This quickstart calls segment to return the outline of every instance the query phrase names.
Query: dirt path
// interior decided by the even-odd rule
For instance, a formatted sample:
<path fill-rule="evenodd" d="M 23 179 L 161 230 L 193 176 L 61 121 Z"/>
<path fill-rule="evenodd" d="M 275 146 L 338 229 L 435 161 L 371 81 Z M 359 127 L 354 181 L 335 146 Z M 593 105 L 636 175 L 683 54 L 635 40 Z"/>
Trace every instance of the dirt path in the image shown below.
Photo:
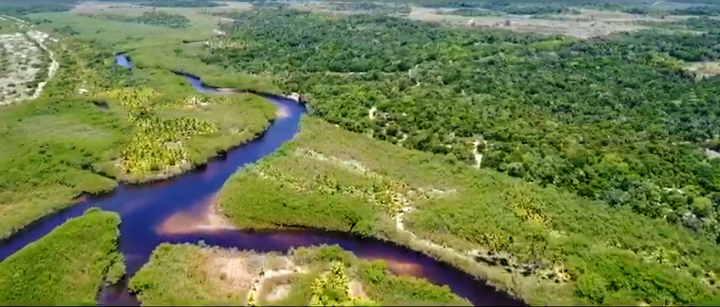
<path fill-rule="evenodd" d="M 52 61 L 48 71 L 48 76 L 45 81 L 38 84 L 38 86 L 30 100 L 38 98 L 42 91 L 44 87 L 52 78 L 56 72 L 59 67 L 59 63 L 56 59 L 55 54 L 50 50 L 47 47 L 44 43 L 45 40 L 49 38 L 49 35 L 45 33 L 37 31 L 29 31 L 27 35 L 34 39 L 44 51 L 48 53 Z"/>
<path fill-rule="evenodd" d="M 474 158 L 475 156 L 476 163 L 475 167 L 479 169 L 481 165 L 481 163 L 483 156 L 482 154 L 478 153 L 478 145 L 481 143 L 478 141 L 474 141 L 473 143 L 474 147 L 473 152 Z"/>

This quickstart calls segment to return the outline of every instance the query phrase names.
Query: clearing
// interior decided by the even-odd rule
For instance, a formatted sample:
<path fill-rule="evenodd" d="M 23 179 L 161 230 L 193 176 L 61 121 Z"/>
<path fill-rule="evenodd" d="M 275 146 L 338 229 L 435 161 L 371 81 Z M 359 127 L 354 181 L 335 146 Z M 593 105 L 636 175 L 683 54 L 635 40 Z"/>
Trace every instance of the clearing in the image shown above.
<path fill-rule="evenodd" d="M 33 97 L 36 90 L 34 80 L 45 64 L 43 48 L 36 43 L 45 38 L 33 32 L 26 35 L 20 32 L 13 34 L 4 34 L 0 35 L 0 105 L 7 104 Z"/>
<path fill-rule="evenodd" d="M 687 71 L 695 72 L 698 79 L 702 79 L 707 77 L 711 77 L 720 74 L 720 62 L 706 61 L 708 62 L 702 62 L 686 63 L 684 67 Z"/>
<path fill-rule="evenodd" d="M 581 38 L 606 35 L 617 32 L 628 31 L 636 31 L 651 28 L 636 23 L 643 22 L 664 23 L 676 21 L 688 18 L 687 16 L 669 16 L 662 18 L 633 14 L 595 10 L 579 9 L 580 14 L 574 15 L 568 14 L 546 15 L 539 17 L 533 17 L 529 15 L 481 16 L 468 16 L 452 15 L 453 9 L 439 9 L 419 7 L 413 7 L 407 18 L 423 21 L 438 22 L 454 26 L 479 27 L 485 27 L 503 29 L 522 32 L 531 32 L 566 35 Z"/>

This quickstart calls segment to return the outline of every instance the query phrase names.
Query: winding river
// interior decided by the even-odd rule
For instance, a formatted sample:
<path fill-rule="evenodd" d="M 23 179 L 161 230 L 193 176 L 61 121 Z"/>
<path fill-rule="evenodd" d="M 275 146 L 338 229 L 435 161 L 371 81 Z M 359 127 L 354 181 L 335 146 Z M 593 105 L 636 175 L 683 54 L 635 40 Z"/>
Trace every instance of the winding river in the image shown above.
<path fill-rule="evenodd" d="M 45 217 L 0 243 L 0 261 L 47 234 L 70 218 L 79 216 L 91 206 L 119 213 L 121 217 L 119 250 L 125 255 L 128 276 L 132 276 L 149 258 L 155 247 L 161 243 L 196 243 L 202 240 L 209 245 L 255 250 L 259 252 L 285 252 L 292 247 L 325 244 L 337 244 L 364 259 L 385 259 L 394 273 L 422 277 L 437 285 L 448 285 L 453 292 L 470 300 L 475 306 L 524 305 L 524 303 L 445 263 L 437 261 L 429 256 L 389 242 L 358 237 L 347 234 L 305 230 L 290 230 L 263 232 L 240 231 L 231 229 L 207 231 L 191 231 L 178 234 L 157 231 L 159 225 L 175 214 L 188 211 L 198 206 L 211 201 L 229 177 L 245 164 L 255 162 L 273 152 L 297 134 L 300 118 L 306 111 L 303 105 L 289 99 L 270 95 L 263 95 L 270 102 L 289 111 L 286 117 L 277 118 L 261 136 L 246 144 L 231 150 L 224 156 L 211 160 L 207 165 L 188 173 L 166 180 L 144 185 L 121 185 L 108 194 L 86 198 L 79 203 L 52 215 Z M 99 305 L 139 305 L 138 301 L 128 291 L 125 280 L 120 284 L 102 289 L 99 299 Z M 204 85 L 199 78 L 188 75 L 183 75 L 190 85 L 199 91 L 206 93 L 217 92 L 212 88 Z M 129 68 L 131 64 L 126 56 L 120 54 L 115 57 L 118 64 Z"/>

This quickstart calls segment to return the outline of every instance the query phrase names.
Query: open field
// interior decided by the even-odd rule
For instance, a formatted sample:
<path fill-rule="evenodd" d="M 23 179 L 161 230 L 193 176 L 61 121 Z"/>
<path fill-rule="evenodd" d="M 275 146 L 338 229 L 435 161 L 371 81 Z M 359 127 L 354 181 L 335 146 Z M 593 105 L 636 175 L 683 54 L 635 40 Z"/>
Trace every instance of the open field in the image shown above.
<path fill-rule="evenodd" d="M 203 81 L 214 86 L 233 88 L 250 88 L 266 92 L 277 92 L 277 88 L 272 85 L 267 77 L 247 74 L 204 63 L 199 60 L 197 44 L 211 40 L 216 34 L 217 24 L 222 18 L 205 13 L 199 8 L 162 8 L 155 11 L 184 16 L 191 22 L 187 28 L 172 28 L 159 25 L 153 25 L 102 18 L 96 18 L 79 15 L 101 12 L 121 16 L 139 16 L 150 11 L 151 8 L 134 5 L 92 3 L 79 5 L 75 11 L 55 13 L 30 14 L 29 18 L 36 20 L 49 20 L 51 23 L 44 23 L 36 27 L 48 31 L 73 29 L 80 38 L 91 40 L 108 47 L 114 52 L 128 52 L 134 66 L 141 69 L 145 68 L 184 71 L 202 77 Z M 235 5 L 231 11 L 240 10 L 246 6 Z M 214 10 L 228 9 L 228 7 L 215 7 Z"/>
<path fill-rule="evenodd" d="M 456 26 L 488 27 L 523 32 L 530 32 L 550 34 L 559 34 L 582 38 L 607 35 L 613 33 L 627 31 L 631 32 L 650 28 L 651 27 L 635 24 L 640 21 L 647 22 L 666 23 L 681 20 L 687 18 L 686 16 L 668 16 L 664 18 L 652 17 L 625 13 L 594 10 L 582 10 L 576 15 L 544 15 L 536 18 L 529 16 L 516 15 L 496 16 L 474 16 L 476 17 L 452 15 L 452 10 L 417 7 L 413 7 L 407 18 L 414 20 L 443 23 Z"/>
<path fill-rule="evenodd" d="M 323 302 L 325 306 L 336 305 L 351 301 L 356 304 L 373 305 L 420 304 L 467 305 L 467 302 L 450 293 L 447 288 L 434 286 L 423 280 L 389 274 L 383 261 L 369 262 L 357 259 L 351 254 L 337 247 L 317 247 L 292 249 L 287 255 L 277 254 L 259 254 L 252 251 L 241 251 L 191 245 L 177 245 L 163 244 L 156 249 L 150 261 L 130 281 L 131 290 L 138 293 L 138 297 L 143 304 L 156 305 L 174 304 L 277 305 L 304 306 L 311 302 Z"/>
<path fill-rule="evenodd" d="M 82 216 L 69 220 L 38 241 L 32 243 L 0 263 L 0 301 L 4 304 L 49 304 L 54 305 L 95 304 L 98 291 L 104 283 L 116 283 L 124 273 L 123 256 L 117 252 L 120 219 L 117 214 L 91 209 Z"/>
<path fill-rule="evenodd" d="M 683 16 L 671 15 L 663 17 L 627 13 L 616 11 L 577 8 L 569 7 L 577 13 L 544 14 L 535 16 L 531 15 L 516 15 L 477 9 L 478 16 L 472 16 L 465 14 L 452 14 L 458 8 L 431 8 L 418 6 L 394 5 L 390 3 L 378 4 L 348 2 L 304 1 L 293 1 L 288 4 L 290 8 L 302 11 L 343 15 L 381 13 L 429 22 L 436 22 L 455 27 L 492 28 L 523 32 L 529 32 L 567 35 L 580 38 L 584 38 L 607 35 L 613 33 L 626 31 L 631 32 L 652 28 L 644 24 L 653 23 L 660 24 L 674 22 L 686 19 L 693 16 Z"/>

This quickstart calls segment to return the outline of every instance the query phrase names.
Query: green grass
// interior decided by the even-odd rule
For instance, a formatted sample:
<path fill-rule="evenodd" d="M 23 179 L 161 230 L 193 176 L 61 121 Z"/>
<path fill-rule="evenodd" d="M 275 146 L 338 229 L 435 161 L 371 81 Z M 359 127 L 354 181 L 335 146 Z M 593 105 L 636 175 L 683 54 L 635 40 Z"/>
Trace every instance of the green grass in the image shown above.
<path fill-rule="evenodd" d="M 0 263 L 0 301 L 4 304 L 94 304 L 103 281 L 114 283 L 124 274 L 123 257 L 117 251 L 120 217 L 116 214 L 93 209 L 86 212 L 83 216 L 69 220 L 38 241 L 32 243 Z"/>
<path fill-rule="evenodd" d="M 16 22 L 8 18 L 5 18 L 5 20 L 0 20 L 0 34 L 13 34 L 22 30 L 17 26 Z"/>
<path fill-rule="evenodd" d="M 212 37 L 218 18 L 207 14 L 203 14 L 199 8 L 165 8 L 158 11 L 182 15 L 191 21 L 189 28 L 175 29 L 166 27 L 81 16 L 72 12 L 32 14 L 27 16 L 34 20 L 48 20 L 52 22 L 39 25 L 38 29 L 51 31 L 58 28 L 69 27 L 78 32 L 78 36 L 109 47 L 116 52 L 132 51 L 128 53 L 136 67 L 185 71 L 202 77 L 205 83 L 219 87 L 242 88 L 249 88 L 266 92 L 278 92 L 278 88 L 270 82 L 270 77 L 252 76 L 239 71 L 228 70 L 218 66 L 208 65 L 199 60 L 198 53 L 203 51 L 198 45 Z M 140 14 L 148 9 L 133 9 L 113 10 L 105 11 L 111 14 L 133 16 Z M 198 42 L 193 44 L 187 44 L 183 42 Z"/>
<path fill-rule="evenodd" d="M 144 265 L 141 270 L 137 272 L 131 280 L 129 286 L 132 291 L 138 294 L 138 299 L 145 305 L 243 305 L 248 288 L 235 288 L 223 287 L 223 281 L 216 272 L 205 271 L 204 267 L 212 257 L 212 253 L 204 253 L 200 247 L 189 245 L 180 245 L 160 244 L 153 253 L 149 262 Z"/>
<path fill-rule="evenodd" d="M 717 293 L 715 275 L 720 269 L 720 248 L 712 241 L 689 234 L 686 230 L 623 210 L 613 210 L 550 187 L 544 188 L 485 169 L 477 170 L 434 155 L 408 150 L 343 130 L 314 117 L 305 117 L 302 122 L 300 134 L 271 156 L 233 176 L 222 189 L 219 204 L 224 213 L 238 225 L 247 228 L 271 228 L 285 226 L 299 226 L 350 232 L 393 240 L 428 253 L 506 289 L 535 304 L 571 303 L 584 304 L 598 300 L 619 304 L 652 303 L 691 303 L 701 301 Z M 429 247 L 396 230 L 392 215 L 406 205 L 415 209 L 404 216 L 405 226 L 421 238 L 450 247 L 461 254 L 478 249 L 484 257 L 507 265 L 496 265 L 466 260 L 456 253 Z M 537 264 L 541 267 L 526 277 L 522 275 L 521 264 Z"/>
<path fill-rule="evenodd" d="M 157 11 L 180 14 L 190 19 L 191 25 L 184 29 L 176 29 L 160 26 L 80 16 L 72 12 L 29 14 L 27 17 L 33 20 L 50 20 L 52 23 L 44 23 L 35 27 L 40 30 L 50 30 L 67 26 L 79 32 L 78 36 L 94 40 L 103 45 L 112 46 L 115 51 L 124 51 L 140 47 L 159 46 L 180 43 L 184 40 L 193 41 L 206 39 L 211 36 L 216 20 L 209 15 L 199 14 L 199 10 L 181 9 L 163 9 Z M 133 15 L 142 11 L 128 12 L 127 15 Z M 113 13 L 113 10 L 109 10 L 105 13 Z"/>
<path fill-rule="evenodd" d="M 130 281 L 130 289 L 137 293 L 141 302 L 146 305 L 183 305 L 187 304 L 208 305 L 239 305 L 244 303 L 252 282 L 259 272 L 260 267 L 269 270 L 287 269 L 296 265 L 302 268 L 302 273 L 293 273 L 285 277 L 274 277 L 263 284 L 260 302 L 269 305 L 290 305 L 299 306 L 308 304 L 312 295 L 311 284 L 321 273 L 327 271 L 331 263 L 339 262 L 343 263 L 349 280 L 357 280 L 369 297 L 367 299 L 379 302 L 383 305 L 412 304 L 437 304 L 468 305 L 468 302 L 452 294 L 448 288 L 435 286 L 422 279 L 396 276 L 389 273 L 383 261 L 368 262 L 360 259 L 336 246 L 328 246 L 301 248 L 290 251 L 289 256 L 284 256 L 273 253 L 261 255 L 251 251 L 236 251 L 185 244 L 181 245 L 162 244 L 154 252 L 150 260 Z M 268 302 L 263 299 L 275 285 L 289 281 L 291 288 L 287 296 L 278 301 Z"/>

